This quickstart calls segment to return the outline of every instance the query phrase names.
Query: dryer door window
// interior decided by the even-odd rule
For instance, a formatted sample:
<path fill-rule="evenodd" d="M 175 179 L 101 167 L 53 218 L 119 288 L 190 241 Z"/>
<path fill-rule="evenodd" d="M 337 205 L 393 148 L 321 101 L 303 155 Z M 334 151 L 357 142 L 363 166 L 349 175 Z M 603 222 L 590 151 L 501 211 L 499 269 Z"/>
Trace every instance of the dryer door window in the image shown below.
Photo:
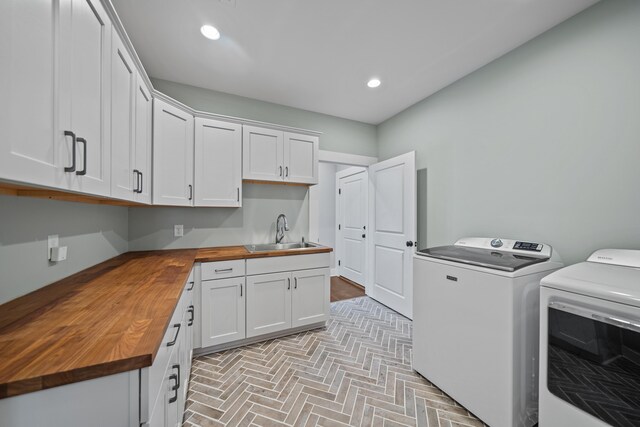
<path fill-rule="evenodd" d="M 548 369 L 547 386 L 551 393 L 586 412 L 613 426 L 640 426 L 640 321 L 619 316 L 600 313 L 586 308 L 551 301 L 548 308 Z"/>

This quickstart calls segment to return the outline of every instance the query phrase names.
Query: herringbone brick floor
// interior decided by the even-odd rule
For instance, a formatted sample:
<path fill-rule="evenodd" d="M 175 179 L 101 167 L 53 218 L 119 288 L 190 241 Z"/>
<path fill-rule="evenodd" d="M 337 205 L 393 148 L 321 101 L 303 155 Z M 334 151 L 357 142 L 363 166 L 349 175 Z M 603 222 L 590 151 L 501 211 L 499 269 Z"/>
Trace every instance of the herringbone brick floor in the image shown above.
<path fill-rule="evenodd" d="M 462 407 L 411 369 L 411 321 L 367 297 L 332 303 L 330 319 L 326 328 L 302 333 L 194 359 L 184 426 L 358 426 L 485 426 Z"/>

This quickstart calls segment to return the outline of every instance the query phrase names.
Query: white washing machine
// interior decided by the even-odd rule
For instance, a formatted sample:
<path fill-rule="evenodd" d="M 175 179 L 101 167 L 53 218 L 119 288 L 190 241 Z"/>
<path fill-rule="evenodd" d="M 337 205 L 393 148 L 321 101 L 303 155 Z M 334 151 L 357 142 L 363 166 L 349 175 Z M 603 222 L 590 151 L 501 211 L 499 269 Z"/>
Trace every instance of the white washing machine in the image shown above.
<path fill-rule="evenodd" d="M 414 258 L 413 368 L 490 426 L 495 427 L 532 426 L 537 422 L 538 383 L 539 287 L 541 278 L 563 266 L 560 257 L 549 245 L 515 240 L 483 238 L 464 238 L 451 245 L 418 251 Z"/>
<path fill-rule="evenodd" d="M 587 261 L 564 268 L 544 278 L 541 285 L 540 346 L 540 426 L 548 427 L 640 426 L 640 250 L 618 250 L 606 249 L 594 252 Z"/>

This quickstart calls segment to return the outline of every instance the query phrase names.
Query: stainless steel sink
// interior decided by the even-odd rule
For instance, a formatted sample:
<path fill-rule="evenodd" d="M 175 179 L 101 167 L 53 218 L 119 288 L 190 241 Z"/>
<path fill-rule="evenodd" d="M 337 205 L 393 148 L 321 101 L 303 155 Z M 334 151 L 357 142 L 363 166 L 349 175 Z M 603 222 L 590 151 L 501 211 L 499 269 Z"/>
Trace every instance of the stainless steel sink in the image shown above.
<path fill-rule="evenodd" d="M 295 243 L 283 243 L 257 244 L 245 245 L 245 247 L 249 252 L 253 253 L 257 252 L 278 251 L 296 250 L 320 247 L 320 245 L 314 243 L 304 242 L 299 242 Z"/>

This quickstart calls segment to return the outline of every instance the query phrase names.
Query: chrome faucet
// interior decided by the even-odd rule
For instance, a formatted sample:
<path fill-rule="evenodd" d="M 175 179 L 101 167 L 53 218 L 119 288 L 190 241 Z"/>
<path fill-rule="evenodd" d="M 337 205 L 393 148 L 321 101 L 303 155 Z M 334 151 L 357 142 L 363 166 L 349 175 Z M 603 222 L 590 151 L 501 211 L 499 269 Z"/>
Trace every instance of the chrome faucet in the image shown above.
<path fill-rule="evenodd" d="M 284 237 L 284 235 L 285 231 L 289 231 L 289 229 L 287 219 L 285 215 L 284 214 L 280 214 L 277 218 L 276 223 L 276 234 L 275 243 L 277 244 L 281 243 Z"/>

